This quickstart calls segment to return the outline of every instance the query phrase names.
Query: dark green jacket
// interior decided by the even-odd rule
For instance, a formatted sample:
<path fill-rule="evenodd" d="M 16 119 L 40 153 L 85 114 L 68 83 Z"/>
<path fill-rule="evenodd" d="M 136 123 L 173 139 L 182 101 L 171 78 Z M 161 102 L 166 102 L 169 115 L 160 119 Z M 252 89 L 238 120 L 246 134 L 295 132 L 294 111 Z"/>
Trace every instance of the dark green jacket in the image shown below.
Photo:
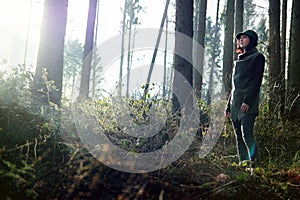
<path fill-rule="evenodd" d="M 259 52 L 255 48 L 251 50 L 247 50 L 247 52 L 239 55 L 238 60 L 234 64 L 232 80 L 232 89 L 229 101 L 228 102 L 228 111 L 230 111 L 230 116 L 233 121 L 239 120 L 246 115 L 251 114 L 258 114 L 259 98 L 259 93 L 264 71 L 265 59 L 264 55 Z M 248 112 L 242 113 L 240 109 L 242 103 L 246 103 L 250 106 Z"/>

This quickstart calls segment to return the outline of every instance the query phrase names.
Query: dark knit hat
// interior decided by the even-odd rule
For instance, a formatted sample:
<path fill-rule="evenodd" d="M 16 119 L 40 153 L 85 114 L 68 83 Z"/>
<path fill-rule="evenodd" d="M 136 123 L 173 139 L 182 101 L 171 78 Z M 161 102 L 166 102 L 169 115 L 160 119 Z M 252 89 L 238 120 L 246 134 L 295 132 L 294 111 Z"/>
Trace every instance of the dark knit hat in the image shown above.
<path fill-rule="evenodd" d="M 236 36 L 236 39 L 241 39 L 239 38 L 243 35 L 247 35 L 250 39 L 250 42 L 254 48 L 255 47 L 257 46 L 258 36 L 256 32 L 251 30 L 246 30 L 246 31 L 238 33 Z"/>

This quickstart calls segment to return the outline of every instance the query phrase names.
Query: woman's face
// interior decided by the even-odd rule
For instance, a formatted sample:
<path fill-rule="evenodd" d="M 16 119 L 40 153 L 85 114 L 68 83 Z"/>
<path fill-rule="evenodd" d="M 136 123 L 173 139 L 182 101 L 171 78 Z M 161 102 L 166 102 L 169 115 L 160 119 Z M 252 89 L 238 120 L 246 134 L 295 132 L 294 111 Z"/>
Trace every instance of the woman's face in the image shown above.
<path fill-rule="evenodd" d="M 246 48 L 250 42 L 250 38 L 246 35 L 242 35 L 241 35 L 239 40 L 238 38 L 238 44 L 240 48 L 245 49 L 246 49 Z"/>

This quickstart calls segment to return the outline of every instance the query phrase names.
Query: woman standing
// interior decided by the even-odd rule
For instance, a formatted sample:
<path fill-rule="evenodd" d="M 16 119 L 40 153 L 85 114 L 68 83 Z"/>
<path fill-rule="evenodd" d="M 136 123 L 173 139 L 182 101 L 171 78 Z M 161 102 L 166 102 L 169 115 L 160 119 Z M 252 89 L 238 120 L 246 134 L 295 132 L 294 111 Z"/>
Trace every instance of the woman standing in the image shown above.
<path fill-rule="evenodd" d="M 265 59 L 264 55 L 256 49 L 258 38 L 257 33 L 251 30 L 247 30 L 236 35 L 237 43 L 237 48 L 238 58 L 235 62 L 232 79 L 232 90 L 230 95 L 225 113 L 226 116 L 231 118 L 236 138 L 239 161 L 239 164 L 248 161 L 257 162 L 258 156 L 258 151 L 257 144 L 254 138 L 253 132 L 255 119 L 258 114 L 259 98 L 259 93 L 264 71 Z"/>

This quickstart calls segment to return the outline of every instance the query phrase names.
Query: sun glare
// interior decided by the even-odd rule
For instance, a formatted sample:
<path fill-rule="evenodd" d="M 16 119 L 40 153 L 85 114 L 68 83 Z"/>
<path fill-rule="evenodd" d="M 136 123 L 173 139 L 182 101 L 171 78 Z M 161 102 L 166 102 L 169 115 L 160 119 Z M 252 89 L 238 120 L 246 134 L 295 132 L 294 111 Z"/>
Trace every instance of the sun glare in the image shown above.
<path fill-rule="evenodd" d="M 29 35 L 28 39 L 35 39 L 39 37 L 37 34 L 39 29 L 43 11 L 43 4 L 41 0 L 0 0 L 0 46 L 1 44 L 0 53 L 0 70 L 4 70 L 8 66 L 10 66 L 24 63 L 24 61 L 26 40 Z"/>
<path fill-rule="evenodd" d="M 25 19 L 24 18 L 22 8 L 24 8 L 24 1 L 20 1 L 18 2 L 15 0 L 6 1 L 4 0 L 0 0 L 0 6 L 1 4 L 0 11 L 1 15 L 0 15 L 1 31 L 5 31 L 10 32 L 15 31 L 17 28 L 16 24 L 17 25 L 22 25 L 21 23 L 17 23 Z"/>

